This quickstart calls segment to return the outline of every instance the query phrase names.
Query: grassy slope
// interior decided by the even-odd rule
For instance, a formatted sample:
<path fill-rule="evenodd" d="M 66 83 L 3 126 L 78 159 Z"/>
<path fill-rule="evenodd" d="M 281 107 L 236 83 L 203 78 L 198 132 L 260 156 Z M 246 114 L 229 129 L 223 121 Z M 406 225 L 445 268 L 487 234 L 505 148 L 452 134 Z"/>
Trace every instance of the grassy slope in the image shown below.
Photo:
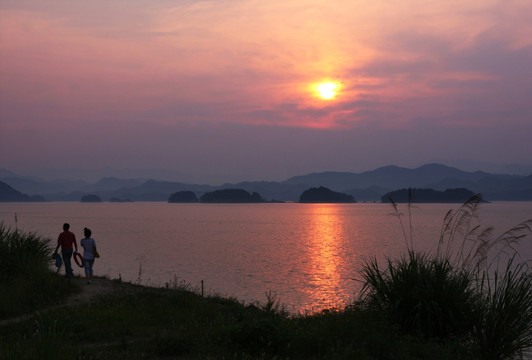
<path fill-rule="evenodd" d="M 273 300 L 251 306 L 244 306 L 236 300 L 214 296 L 205 297 L 184 289 L 169 289 L 153 288 L 113 281 L 114 291 L 93 302 L 34 314 L 30 319 L 0 327 L 0 358 L 25 359 L 159 359 L 170 358 L 197 359 L 254 359 L 258 358 L 299 359 L 369 359 L 456 358 L 456 353 L 447 346 L 400 334 L 395 328 L 370 313 L 351 309 L 340 311 L 330 311 L 308 316 L 289 316 L 277 307 Z"/>

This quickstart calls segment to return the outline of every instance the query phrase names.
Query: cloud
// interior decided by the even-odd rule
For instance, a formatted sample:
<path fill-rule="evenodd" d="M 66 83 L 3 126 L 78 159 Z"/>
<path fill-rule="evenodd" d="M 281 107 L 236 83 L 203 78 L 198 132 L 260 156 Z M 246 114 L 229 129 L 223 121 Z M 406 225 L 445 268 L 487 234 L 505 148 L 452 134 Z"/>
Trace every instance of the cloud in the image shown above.
<path fill-rule="evenodd" d="M 457 157 L 474 143 L 477 157 L 496 156 L 492 145 L 482 143 L 482 139 L 505 144 L 504 156 L 518 158 L 531 149 L 522 136 L 530 130 L 532 82 L 532 25 L 526 15 L 532 12 L 530 1 L 456 1 L 440 2 L 338 1 L 332 6 L 319 0 L 255 1 L 103 1 L 77 2 L 54 0 L 45 2 L 27 1 L 3 1 L 0 5 L 0 52 L 5 55 L 0 60 L 0 145 L 3 155 L 0 160 L 13 163 L 23 158 L 27 164 L 56 159 L 91 162 L 104 161 L 111 167 L 110 152 L 118 163 L 128 163 L 135 152 L 135 159 L 167 166 L 188 161 L 191 173 L 225 163 L 224 174 L 237 173 L 240 166 L 265 174 L 253 161 L 269 164 L 286 159 L 278 168 L 301 170 L 335 165 L 339 169 L 352 163 L 385 165 L 399 159 L 412 163 L 430 155 L 441 158 L 453 151 Z M 34 160 L 24 153 L 41 134 L 77 138 L 81 134 L 99 145 L 97 151 L 85 154 L 83 149 L 75 150 L 76 158 L 66 159 L 58 144 L 43 144 Z M 337 81 L 342 89 L 334 101 L 320 100 L 312 90 L 312 85 L 324 80 Z M 65 139 L 74 149 L 79 143 Z M 193 152 L 189 161 L 181 154 Z"/>

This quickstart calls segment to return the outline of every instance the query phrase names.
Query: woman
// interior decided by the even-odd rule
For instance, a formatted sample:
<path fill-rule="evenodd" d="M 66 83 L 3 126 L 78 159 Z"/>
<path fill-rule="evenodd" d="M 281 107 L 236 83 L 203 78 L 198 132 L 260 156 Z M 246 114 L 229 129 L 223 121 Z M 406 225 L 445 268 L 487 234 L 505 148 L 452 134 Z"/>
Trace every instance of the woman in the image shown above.
<path fill-rule="evenodd" d="M 93 266 L 95 258 L 95 254 L 97 253 L 95 240 L 90 237 L 92 233 L 90 229 L 84 227 L 84 234 L 85 238 L 80 241 L 80 245 L 82 246 L 84 250 L 83 257 L 85 273 L 87 279 L 87 283 L 91 284 L 92 277 L 93 273 Z"/>

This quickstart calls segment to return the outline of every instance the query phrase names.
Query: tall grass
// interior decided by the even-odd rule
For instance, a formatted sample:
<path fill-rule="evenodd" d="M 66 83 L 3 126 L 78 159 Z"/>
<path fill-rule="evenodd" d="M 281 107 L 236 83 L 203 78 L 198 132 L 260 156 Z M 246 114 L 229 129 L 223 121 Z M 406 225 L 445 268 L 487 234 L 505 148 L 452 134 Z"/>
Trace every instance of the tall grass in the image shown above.
<path fill-rule="evenodd" d="M 12 230 L 0 222 L 0 294 L 0 320 L 31 311 L 44 304 L 48 304 L 60 299 L 72 290 L 58 275 L 49 270 L 52 260 L 51 255 L 53 250 L 50 239 L 44 238 L 30 232 L 22 232 L 18 230 Z"/>
<path fill-rule="evenodd" d="M 444 219 L 436 252 L 420 252 L 413 247 L 410 206 L 409 202 L 409 234 L 405 229 L 397 204 L 392 199 L 392 204 L 399 219 L 406 245 L 406 255 L 396 259 L 386 258 L 384 267 L 374 258 L 368 260 L 361 269 L 362 282 L 361 303 L 364 308 L 382 313 L 407 333 L 445 340 L 458 338 L 470 347 L 470 352 L 480 359 L 512 359 L 527 353 L 532 346 L 532 276 L 526 263 L 519 263 L 515 260 L 518 256 L 516 244 L 532 232 L 532 219 L 523 222 L 494 238 L 494 228 L 481 228 L 477 218 L 481 195 L 475 195 L 455 210 L 449 210 Z"/>
<path fill-rule="evenodd" d="M 0 222 L 0 281 L 5 281 L 20 276 L 27 276 L 37 271 L 42 271 L 46 270 L 51 262 L 50 254 L 52 252 L 50 243 L 50 239 L 46 239 L 38 236 L 34 233 L 19 232 L 18 230 L 13 231 Z"/>
<path fill-rule="evenodd" d="M 492 278 L 488 277 L 485 271 L 480 281 L 480 291 L 483 297 L 480 309 L 482 315 L 475 327 L 473 337 L 477 346 L 482 359 L 507 359 L 532 353 L 532 277 L 526 263 L 519 263 L 514 266 L 514 258 L 508 260 L 506 269 L 502 271 L 496 270 Z"/>
<path fill-rule="evenodd" d="M 408 255 L 394 261 L 388 258 L 383 270 L 375 259 L 369 260 L 365 265 L 362 271 L 364 284 L 362 289 L 366 304 L 370 310 L 384 313 L 389 318 L 400 325 L 405 332 L 421 335 L 427 338 L 448 338 L 452 336 L 461 336 L 472 330 L 472 322 L 479 299 L 471 285 L 473 279 L 470 273 L 454 268 L 449 261 L 430 257 L 426 254 L 408 251 Z"/>

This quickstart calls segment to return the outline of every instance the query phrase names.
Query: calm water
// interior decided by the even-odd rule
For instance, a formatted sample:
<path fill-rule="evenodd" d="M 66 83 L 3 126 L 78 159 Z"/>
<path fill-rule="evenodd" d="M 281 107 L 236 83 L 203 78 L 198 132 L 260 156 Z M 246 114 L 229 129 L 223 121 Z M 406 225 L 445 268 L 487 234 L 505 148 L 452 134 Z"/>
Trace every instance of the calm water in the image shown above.
<path fill-rule="evenodd" d="M 80 240 L 84 226 L 91 228 L 102 257 L 95 264 L 96 274 L 154 286 L 163 286 L 167 282 L 185 282 L 198 289 L 203 279 L 206 292 L 232 296 L 246 302 L 266 300 L 265 292 L 272 291 L 291 312 L 317 310 L 325 307 L 340 306 L 352 300 L 359 284 L 355 279 L 362 263 L 371 256 L 393 256 L 405 252 L 405 242 L 399 222 L 390 205 L 384 204 L 173 204 L 158 202 L 154 203 L 0 203 L 0 221 L 14 229 L 16 212 L 19 229 L 36 232 L 56 240 L 64 222 L 69 222 L 73 231 Z M 458 208 L 453 204 L 420 204 L 412 209 L 415 247 L 419 249 L 435 249 L 443 218 L 448 210 Z M 532 218 L 532 202 L 514 203 L 501 203 L 482 204 L 478 214 L 482 226 L 495 226 L 497 235 L 524 220 Z M 529 235 L 519 250 L 523 260 L 532 259 L 532 239 Z M 75 266 L 78 274 L 82 275 L 81 269 Z M 407 207 L 399 207 L 406 214 Z"/>

